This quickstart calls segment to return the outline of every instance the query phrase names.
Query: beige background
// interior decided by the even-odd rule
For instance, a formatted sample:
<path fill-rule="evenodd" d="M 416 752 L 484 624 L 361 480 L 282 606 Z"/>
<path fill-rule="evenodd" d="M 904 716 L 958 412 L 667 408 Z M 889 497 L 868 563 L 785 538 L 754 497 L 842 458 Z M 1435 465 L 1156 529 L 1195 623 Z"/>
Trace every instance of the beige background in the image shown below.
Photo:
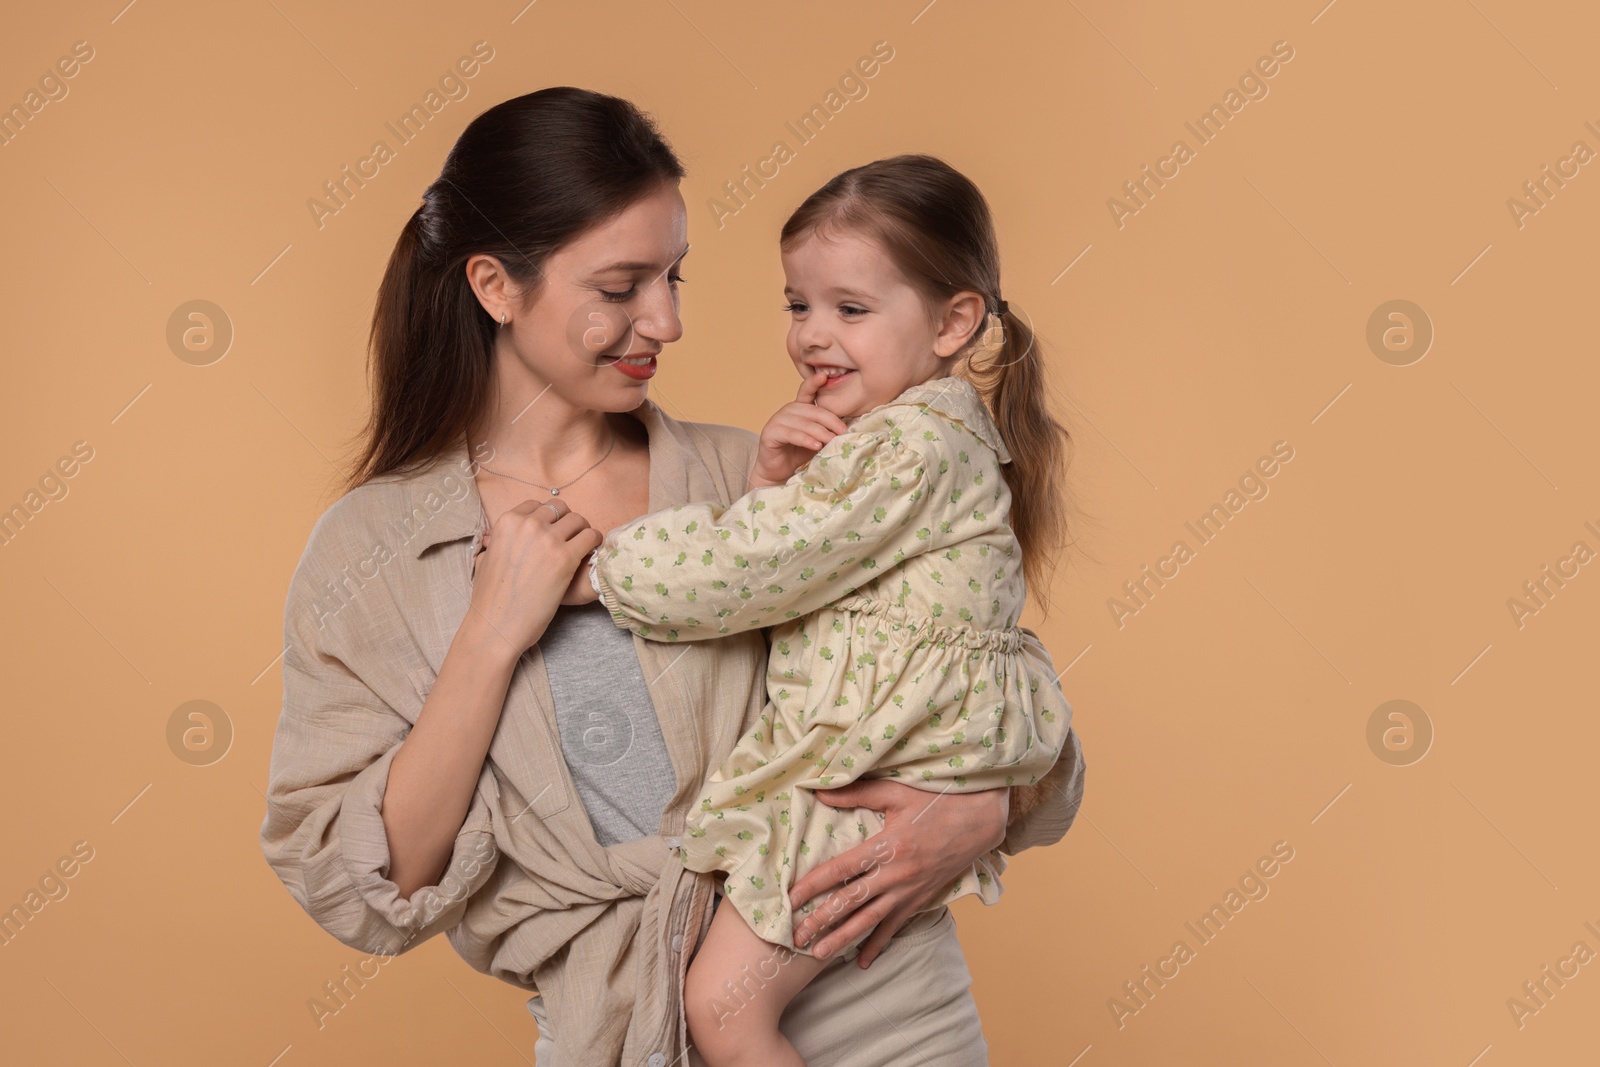
<path fill-rule="evenodd" d="M 1089 764 L 1086 806 L 1064 844 L 1017 859 L 1001 906 L 957 910 L 996 1064 L 1556 1065 L 1595 1047 L 1600 965 L 1589 964 L 1518 1027 L 1506 1002 L 1581 942 L 1600 951 L 1600 866 L 1594 850 L 1595 663 L 1600 577 L 1587 565 L 1519 628 L 1506 602 L 1600 526 L 1594 439 L 1593 249 L 1600 183 L 1588 165 L 1519 229 L 1506 201 L 1600 125 L 1593 7 L 1567 2 L 1531 12 L 1507 0 L 1187 4 L 748 4 L 404 3 L 329 11 L 303 0 L 221 4 L 104 1 L 9 11 L 0 44 L 0 103 L 17 102 L 80 39 L 95 55 L 0 153 L 5 218 L 0 507 L 18 503 L 78 440 L 94 455 L 0 553 L 5 676 L 0 907 L 18 903 L 79 840 L 94 856 L 0 954 L 1 1058 L 15 1064 L 528 1063 L 535 1035 L 518 990 L 471 972 L 439 938 L 392 962 L 319 1030 L 306 1002 L 357 959 L 301 913 L 258 853 L 286 583 L 365 409 L 363 346 L 373 292 L 392 241 L 464 123 L 490 104 L 549 84 L 577 84 L 626 95 L 657 116 L 691 170 L 686 338 L 669 351 L 651 394 L 679 416 L 756 427 L 794 388 L 782 343 L 777 227 L 802 197 L 841 168 L 904 150 L 937 152 L 975 178 L 997 209 L 1006 295 L 1046 338 L 1058 409 L 1074 430 L 1080 548 L 1062 568 L 1042 633 L 1062 666 Z M 480 39 L 495 58 L 320 230 L 306 204 Z M 881 39 L 895 57 L 720 230 L 708 202 Z M 1278 40 L 1295 57 L 1121 229 L 1106 202 L 1159 157 Z M 180 361 L 165 340 L 169 315 L 195 298 L 216 302 L 236 330 L 227 355 L 205 367 Z M 1419 304 L 1437 333 L 1422 360 L 1395 367 L 1368 348 L 1368 316 L 1394 298 Z M 234 731 L 223 759 L 195 767 L 168 748 L 168 719 L 191 699 L 218 704 Z M 1366 740 L 1374 709 L 1394 698 L 1416 703 L 1435 731 L 1424 759 L 1394 766 Z M 1279 440 L 1295 455 L 1208 546 L 1184 530 Z M 1281 840 L 1295 857 L 1203 948 L 1187 929 Z M 1182 538 L 1195 556 L 1120 628 L 1106 602 Z M 1183 938 L 1196 955 L 1120 1028 L 1108 1002 Z"/>

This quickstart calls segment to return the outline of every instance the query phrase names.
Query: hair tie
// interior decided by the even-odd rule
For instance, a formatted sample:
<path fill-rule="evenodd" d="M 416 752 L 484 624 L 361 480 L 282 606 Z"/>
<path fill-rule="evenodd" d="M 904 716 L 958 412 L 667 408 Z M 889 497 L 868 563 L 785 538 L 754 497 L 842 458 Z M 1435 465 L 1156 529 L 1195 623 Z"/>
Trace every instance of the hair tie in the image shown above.
<path fill-rule="evenodd" d="M 975 365 L 981 360 L 993 360 L 1003 352 L 1006 338 L 1004 326 L 1000 312 L 989 312 L 970 344 L 968 355 L 969 363 Z"/>
<path fill-rule="evenodd" d="M 1009 309 L 1006 301 L 1002 299 L 998 301 L 997 307 L 995 313 L 1003 316 L 1008 313 Z"/>

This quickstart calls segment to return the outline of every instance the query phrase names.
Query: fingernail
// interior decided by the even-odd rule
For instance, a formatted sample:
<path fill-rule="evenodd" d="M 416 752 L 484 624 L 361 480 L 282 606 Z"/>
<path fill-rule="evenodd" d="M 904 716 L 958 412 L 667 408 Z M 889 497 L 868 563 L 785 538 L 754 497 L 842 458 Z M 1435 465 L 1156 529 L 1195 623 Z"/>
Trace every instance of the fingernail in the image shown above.
<path fill-rule="evenodd" d="M 815 958 L 820 959 L 827 959 L 831 952 L 831 948 L 825 948 L 819 947 L 815 953 Z"/>

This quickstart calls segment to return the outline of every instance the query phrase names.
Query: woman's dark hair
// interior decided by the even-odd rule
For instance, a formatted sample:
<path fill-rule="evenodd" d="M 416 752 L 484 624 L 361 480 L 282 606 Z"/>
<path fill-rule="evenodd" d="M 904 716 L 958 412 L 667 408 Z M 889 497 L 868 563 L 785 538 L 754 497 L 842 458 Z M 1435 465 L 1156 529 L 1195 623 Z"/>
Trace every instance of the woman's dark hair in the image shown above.
<path fill-rule="evenodd" d="M 369 341 L 372 406 L 359 455 L 344 483 L 347 490 L 378 476 L 419 466 L 453 448 L 488 405 L 493 392 L 492 347 L 497 323 L 483 309 L 466 278 L 465 263 L 474 254 L 493 255 L 525 294 L 537 287 L 546 258 L 565 244 L 660 187 L 682 179 L 684 167 L 650 119 L 627 100 L 579 88 L 555 86 L 505 101 L 478 115 L 461 134 L 395 244 L 378 291 Z"/>
<path fill-rule="evenodd" d="M 1009 522 L 1021 546 L 1026 577 L 1041 603 L 1046 604 L 1055 553 L 1066 536 L 1066 499 L 1063 478 L 1069 455 L 1070 436 L 1048 409 L 1042 352 L 1029 326 L 1001 300 L 1000 258 L 990 209 L 978 186 L 947 163 L 929 155 L 901 155 L 857 167 L 839 174 L 805 200 L 784 225 L 779 243 L 786 251 L 818 232 L 855 232 L 875 240 L 930 304 L 936 305 L 966 290 L 983 296 L 987 311 L 1000 314 L 1006 338 L 1002 352 L 978 365 L 970 358 L 984 323 L 981 319 L 954 373 L 971 381 L 989 408 L 1013 461 L 1000 467 L 1012 494 Z"/>

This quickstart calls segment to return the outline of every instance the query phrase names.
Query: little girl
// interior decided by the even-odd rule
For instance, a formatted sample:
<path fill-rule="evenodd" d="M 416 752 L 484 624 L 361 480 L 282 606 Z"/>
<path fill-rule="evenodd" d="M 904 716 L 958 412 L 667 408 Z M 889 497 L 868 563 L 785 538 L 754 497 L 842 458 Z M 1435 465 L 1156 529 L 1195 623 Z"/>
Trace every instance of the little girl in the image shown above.
<path fill-rule="evenodd" d="M 1048 556 L 1062 533 L 1060 482 L 1067 436 L 1045 408 L 1041 358 L 1030 332 L 1000 298 L 998 253 L 988 205 L 970 180 L 931 156 L 901 156 L 845 171 L 807 199 L 781 231 L 790 356 L 804 380 L 797 399 L 777 412 L 763 430 L 749 493 L 733 503 L 678 506 L 613 530 L 595 555 L 590 576 L 617 623 L 655 641 L 692 640 L 771 626 L 767 709 L 709 782 L 680 852 L 688 868 L 727 872 L 717 913 L 688 973 L 685 1006 L 692 1042 L 712 1066 L 802 1064 L 777 1027 L 783 1008 L 825 963 L 794 943 L 789 889 L 801 874 L 881 830 L 881 815 L 828 808 L 812 794 L 870 774 L 937 793 L 1033 784 L 1052 767 L 1066 738 L 1071 713 L 1046 650 L 1020 622 L 1027 579 L 1043 588 Z M 970 893 L 994 904 L 1005 860 L 996 850 L 955 881 L 931 909 Z"/>

